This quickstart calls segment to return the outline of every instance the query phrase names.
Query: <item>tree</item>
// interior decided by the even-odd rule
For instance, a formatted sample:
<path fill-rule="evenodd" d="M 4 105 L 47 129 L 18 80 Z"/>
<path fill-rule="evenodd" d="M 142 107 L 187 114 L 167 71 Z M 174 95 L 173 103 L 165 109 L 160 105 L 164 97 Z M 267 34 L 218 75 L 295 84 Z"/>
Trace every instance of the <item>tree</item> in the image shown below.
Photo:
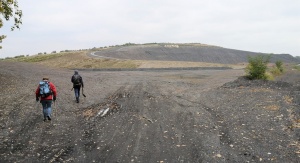
<path fill-rule="evenodd" d="M 9 21 L 10 19 L 10 18 L 14 17 L 14 24 L 11 28 L 12 31 L 16 28 L 20 29 L 20 25 L 22 24 L 22 10 L 19 10 L 18 4 L 17 0 L 0 0 L 0 27 L 1 29 L 3 25 L 3 21 L 1 15 L 5 18 L 6 21 Z M 0 35 L 0 43 L 2 43 L 2 40 L 7 36 L 3 35 Z M 3 46 L 0 46 L 0 50 L 2 47 Z"/>

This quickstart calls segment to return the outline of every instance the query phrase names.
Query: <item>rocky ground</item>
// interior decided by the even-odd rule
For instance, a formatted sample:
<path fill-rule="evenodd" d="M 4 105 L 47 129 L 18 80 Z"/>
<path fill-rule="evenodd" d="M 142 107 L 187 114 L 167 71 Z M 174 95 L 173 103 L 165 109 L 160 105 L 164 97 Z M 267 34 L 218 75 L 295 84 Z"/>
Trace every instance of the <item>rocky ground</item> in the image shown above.
<path fill-rule="evenodd" d="M 73 70 L 49 68 L 39 65 L 20 63 L 0 62 L 0 88 L 1 92 L 0 101 L 0 162 L 157 162 L 161 163 L 174 162 L 279 162 L 297 163 L 300 159 L 300 71 L 290 71 L 276 81 L 249 81 L 242 77 L 244 73 L 243 69 L 211 70 L 187 70 L 125 71 L 80 71 L 85 83 L 84 92 L 86 98 L 82 97 L 79 104 L 75 103 L 70 80 Z M 48 76 L 52 82 L 56 85 L 58 92 L 57 100 L 53 106 L 53 118 L 51 122 L 43 122 L 41 105 L 35 102 L 34 92 L 43 76 Z"/>

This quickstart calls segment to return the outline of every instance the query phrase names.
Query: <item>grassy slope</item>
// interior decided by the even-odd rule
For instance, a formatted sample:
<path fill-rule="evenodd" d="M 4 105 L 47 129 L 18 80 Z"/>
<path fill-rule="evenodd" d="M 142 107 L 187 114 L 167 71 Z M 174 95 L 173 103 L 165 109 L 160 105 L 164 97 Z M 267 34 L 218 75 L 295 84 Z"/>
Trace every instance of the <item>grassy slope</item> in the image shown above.
<path fill-rule="evenodd" d="M 228 65 L 211 63 L 195 62 L 191 62 L 169 61 L 161 61 L 131 60 L 109 59 L 100 59 L 92 58 L 87 56 L 88 51 L 82 51 L 80 52 L 59 53 L 53 54 L 47 54 L 16 58 L 6 60 L 6 61 L 27 62 L 45 65 L 50 67 L 63 68 L 71 68 L 69 69 L 76 68 L 160 68 L 181 67 L 223 67 L 242 68 L 244 65 Z"/>
<path fill-rule="evenodd" d="M 80 52 L 59 53 L 53 54 L 37 55 L 33 56 L 17 58 L 15 58 L 7 60 L 7 61 L 26 62 L 45 65 L 45 66 L 61 68 L 135 68 L 139 66 L 131 61 L 119 60 L 97 59 L 95 59 L 91 58 L 86 55 L 87 51 L 82 51 Z"/>

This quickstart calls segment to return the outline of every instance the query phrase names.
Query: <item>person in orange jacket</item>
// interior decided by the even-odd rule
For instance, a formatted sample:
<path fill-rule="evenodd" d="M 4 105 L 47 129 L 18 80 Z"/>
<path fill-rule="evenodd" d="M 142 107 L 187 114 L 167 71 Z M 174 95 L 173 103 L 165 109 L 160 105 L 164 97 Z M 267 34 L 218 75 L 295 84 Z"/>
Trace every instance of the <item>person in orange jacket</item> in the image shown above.
<path fill-rule="evenodd" d="M 45 121 L 48 119 L 50 122 L 51 118 L 51 114 L 52 110 L 51 107 L 53 100 L 54 102 L 56 101 L 57 93 L 55 85 L 51 82 L 50 82 L 48 77 L 44 77 L 40 84 L 36 90 L 35 95 L 36 93 L 36 99 L 37 103 L 39 100 L 43 107 L 44 122 Z M 45 95 L 42 93 L 44 88 L 40 85 L 46 83 L 50 92 L 46 95 Z"/>

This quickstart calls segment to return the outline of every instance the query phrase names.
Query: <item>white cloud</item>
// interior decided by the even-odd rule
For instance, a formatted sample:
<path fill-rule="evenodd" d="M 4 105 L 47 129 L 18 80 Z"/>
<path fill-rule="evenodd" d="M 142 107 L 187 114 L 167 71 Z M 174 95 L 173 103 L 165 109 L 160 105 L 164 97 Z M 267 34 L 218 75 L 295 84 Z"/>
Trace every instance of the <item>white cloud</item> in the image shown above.
<path fill-rule="evenodd" d="M 287 1 L 280 0 L 276 1 L 272 0 L 266 0 L 262 1 L 256 0 L 247 0 L 243 1 L 237 0 L 213 0 L 207 1 L 201 0 L 197 1 L 193 0 L 112 0 L 109 1 L 99 0 L 80 1 L 78 0 L 53 0 L 49 1 L 43 0 L 31 0 L 30 3 L 22 1 L 18 3 L 24 14 L 23 23 L 20 31 L 9 32 L 10 24 L 6 22 L 2 32 L 8 36 L 2 43 L 3 48 L 0 52 L 0 57 L 12 56 L 24 54 L 32 54 L 45 51 L 72 49 L 79 49 L 113 45 L 131 42 L 137 43 L 160 42 L 197 42 L 211 44 L 230 48 L 257 52 L 276 53 L 287 53 L 300 56 L 299 40 L 300 28 L 300 13 L 298 9 L 300 8 L 300 1 L 295 0 Z"/>

